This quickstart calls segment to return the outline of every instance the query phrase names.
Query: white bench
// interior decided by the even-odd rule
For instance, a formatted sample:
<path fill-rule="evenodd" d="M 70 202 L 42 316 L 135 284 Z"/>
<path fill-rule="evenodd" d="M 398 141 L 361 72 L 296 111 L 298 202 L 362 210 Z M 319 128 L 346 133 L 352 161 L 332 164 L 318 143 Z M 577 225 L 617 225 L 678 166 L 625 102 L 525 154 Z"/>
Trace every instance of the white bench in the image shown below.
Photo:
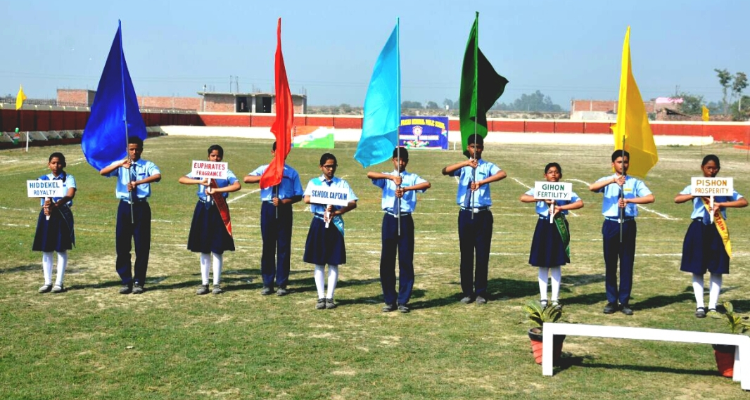
<path fill-rule="evenodd" d="M 658 341 L 729 345 L 736 346 L 734 366 L 734 381 L 740 381 L 742 390 L 750 390 L 750 337 L 743 335 L 660 329 L 632 327 L 608 326 L 558 323 L 545 323 L 543 329 L 543 346 L 542 371 L 544 376 L 553 376 L 553 336 L 558 335 L 596 337 L 623 339 L 652 340 Z"/>

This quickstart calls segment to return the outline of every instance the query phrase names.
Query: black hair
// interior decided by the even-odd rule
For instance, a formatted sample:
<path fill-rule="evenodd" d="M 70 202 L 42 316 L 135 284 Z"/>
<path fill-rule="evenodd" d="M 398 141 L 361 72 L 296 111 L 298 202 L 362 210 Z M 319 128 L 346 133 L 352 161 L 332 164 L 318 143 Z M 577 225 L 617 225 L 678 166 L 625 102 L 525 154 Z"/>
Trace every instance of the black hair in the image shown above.
<path fill-rule="evenodd" d="M 328 160 L 333 160 L 335 165 L 337 165 L 337 160 L 335 156 L 333 154 L 329 153 L 325 153 L 321 156 L 320 161 L 320 166 L 323 166 L 326 162 Z"/>
<path fill-rule="evenodd" d="M 277 144 L 275 140 L 272 146 L 272 151 L 274 151 L 275 152 L 277 148 Z"/>
<path fill-rule="evenodd" d="M 551 167 L 556 167 L 560 175 L 562 176 L 563 173 L 562 170 L 561 166 L 557 163 L 555 162 L 551 162 L 553 163 L 548 163 L 545 167 L 544 172 L 545 170 L 545 174 L 548 172 Z"/>
<path fill-rule="evenodd" d="M 223 158 L 224 151 L 222 147 L 220 145 L 216 144 L 210 146 L 207 151 L 208 155 L 210 156 L 213 151 L 216 150 L 219 152 L 219 157 L 221 157 Z"/>
<path fill-rule="evenodd" d="M 408 161 L 409 157 L 408 150 L 404 147 L 398 147 L 393 149 L 392 158 L 396 159 L 400 154 L 400 159 L 407 161 Z"/>
<path fill-rule="evenodd" d="M 66 166 L 66 162 L 65 157 L 61 152 L 53 152 L 49 157 L 48 162 L 51 162 L 53 158 L 58 158 L 59 162 L 61 163 L 63 168 Z"/>
<path fill-rule="evenodd" d="M 478 146 L 483 146 L 484 144 L 484 138 L 481 136 L 477 134 L 473 134 L 468 137 L 467 144 L 467 150 L 462 153 L 468 158 L 471 157 L 470 153 L 468 150 L 468 146 L 472 144 L 474 144 Z"/>
<path fill-rule="evenodd" d="M 704 156 L 701 166 L 701 167 L 705 166 L 709 161 L 713 161 L 716 165 L 716 167 L 720 169 L 720 162 L 718 156 L 711 154 Z"/>
<path fill-rule="evenodd" d="M 630 156 L 628 151 L 618 150 L 616 150 L 612 153 L 611 160 L 614 163 L 616 159 L 623 156 L 628 158 L 629 161 Z"/>
<path fill-rule="evenodd" d="M 136 144 L 138 147 L 143 148 L 143 139 L 137 136 L 129 136 L 128 139 L 128 144 Z"/>

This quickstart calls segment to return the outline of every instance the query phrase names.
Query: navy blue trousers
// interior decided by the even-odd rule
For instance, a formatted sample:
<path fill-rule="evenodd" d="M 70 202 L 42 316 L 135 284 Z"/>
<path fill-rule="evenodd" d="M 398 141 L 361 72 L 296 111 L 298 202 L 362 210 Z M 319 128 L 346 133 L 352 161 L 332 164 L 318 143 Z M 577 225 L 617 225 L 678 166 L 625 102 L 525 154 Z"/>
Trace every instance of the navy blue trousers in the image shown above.
<path fill-rule="evenodd" d="M 123 284 L 130 284 L 134 281 L 140 285 L 145 285 L 150 249 L 151 227 L 151 210 L 148 202 L 139 202 L 133 203 L 133 222 L 131 222 L 131 205 L 121 200 L 118 209 L 116 231 L 116 250 L 117 254 L 116 265 L 116 270 L 121 279 Z M 131 237 L 135 245 L 135 261 L 134 276 L 131 266 Z"/>
<path fill-rule="evenodd" d="M 261 230 L 263 245 L 261 263 L 261 271 L 264 287 L 274 287 L 274 278 L 278 287 L 286 287 L 290 271 L 290 258 L 291 242 L 293 218 L 291 205 L 281 205 L 277 208 L 271 203 L 263 201 L 261 209 Z"/>
<path fill-rule="evenodd" d="M 381 284 L 385 303 L 390 305 L 396 302 L 400 305 L 407 304 L 411 296 L 415 278 L 413 262 L 414 246 L 414 223 L 411 215 L 405 215 L 400 217 L 401 236 L 398 235 L 398 218 L 385 213 L 382 224 L 382 245 L 380 265 L 380 272 Z M 395 288 L 396 279 L 395 270 L 395 265 L 397 252 L 399 263 L 399 276 L 398 297 Z"/>
<path fill-rule="evenodd" d="M 623 222 L 623 228 L 622 243 L 620 243 L 620 224 L 616 221 L 605 220 L 602 227 L 604 257 L 606 274 L 605 284 L 607 300 L 611 303 L 615 303 L 619 300 L 620 304 L 627 305 L 630 299 L 632 287 L 634 258 L 635 252 L 637 228 L 635 220 L 630 220 Z M 618 259 L 619 261 L 620 276 L 619 291 L 617 281 Z"/>
<path fill-rule="evenodd" d="M 472 211 L 459 211 L 458 222 L 459 239 L 461 256 L 460 271 L 462 292 L 464 296 L 484 296 L 487 289 L 488 275 L 488 267 L 493 225 L 494 220 L 491 211 L 487 210 L 475 213 L 472 220 Z M 476 251 L 476 271 L 474 267 L 474 257 Z"/>

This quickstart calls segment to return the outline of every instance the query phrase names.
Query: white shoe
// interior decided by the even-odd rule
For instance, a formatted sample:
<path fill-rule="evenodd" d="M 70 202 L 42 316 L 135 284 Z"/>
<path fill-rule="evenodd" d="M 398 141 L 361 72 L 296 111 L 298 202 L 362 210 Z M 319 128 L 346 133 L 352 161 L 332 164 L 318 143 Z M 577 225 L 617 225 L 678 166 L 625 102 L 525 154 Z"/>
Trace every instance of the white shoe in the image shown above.
<path fill-rule="evenodd" d="M 48 292 L 52 289 L 52 285 L 50 284 L 45 284 L 39 288 L 38 291 L 40 293 L 44 293 Z"/>

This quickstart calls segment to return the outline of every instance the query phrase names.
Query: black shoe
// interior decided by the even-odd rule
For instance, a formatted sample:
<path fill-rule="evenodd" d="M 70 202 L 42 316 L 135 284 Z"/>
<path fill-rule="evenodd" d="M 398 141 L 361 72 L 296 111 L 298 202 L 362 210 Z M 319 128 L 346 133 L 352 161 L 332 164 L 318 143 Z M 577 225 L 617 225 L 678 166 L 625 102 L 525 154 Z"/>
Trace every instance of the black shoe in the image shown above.
<path fill-rule="evenodd" d="M 319 298 L 317 301 L 316 305 L 316 309 L 319 310 L 326 309 L 326 299 L 324 298 Z"/>
<path fill-rule="evenodd" d="M 410 311 L 410 309 L 405 305 L 398 305 L 398 311 L 402 313 L 409 313 Z"/>
<path fill-rule="evenodd" d="M 477 305 L 483 305 L 487 303 L 487 300 L 482 296 L 477 296 L 475 301 Z"/>
<path fill-rule="evenodd" d="M 196 290 L 196 295 L 204 295 L 209 293 L 209 291 L 208 284 L 204 285 L 201 285 L 197 291 Z"/>
<path fill-rule="evenodd" d="M 261 295 L 268 296 L 266 295 L 271 295 L 273 292 L 273 288 L 268 286 L 264 286 L 261 292 Z"/>
<path fill-rule="evenodd" d="M 468 304 L 472 302 L 472 298 L 469 296 L 465 296 L 459 301 L 464 304 Z"/>
<path fill-rule="evenodd" d="M 288 294 L 288 290 L 284 287 L 279 287 L 276 292 L 277 296 L 284 296 Z"/>
<path fill-rule="evenodd" d="M 125 294 L 130 294 L 132 291 L 132 286 L 129 284 L 125 284 L 127 285 L 122 285 L 119 290 L 119 293 L 124 295 Z"/>
<path fill-rule="evenodd" d="M 326 309 L 333 309 L 337 307 L 338 306 L 334 303 L 333 298 L 330 298 L 326 299 Z"/>
<path fill-rule="evenodd" d="M 132 292 L 134 294 L 141 294 L 144 292 L 144 288 L 143 285 L 137 284 L 136 283 L 133 287 Z"/>
<path fill-rule="evenodd" d="M 698 318 L 705 318 L 706 316 L 706 308 L 704 307 L 697 307 L 695 312 L 695 316 Z"/>
<path fill-rule="evenodd" d="M 396 305 L 394 304 L 387 304 L 382 308 L 382 312 L 390 312 L 395 310 L 396 309 Z"/>
<path fill-rule="evenodd" d="M 633 310 L 627 304 L 623 304 L 622 306 L 621 304 L 621 312 L 626 315 L 633 315 Z"/>
<path fill-rule="evenodd" d="M 617 304 L 613 302 L 610 302 L 604 307 L 603 312 L 603 313 L 608 314 L 613 314 L 618 309 Z"/>

